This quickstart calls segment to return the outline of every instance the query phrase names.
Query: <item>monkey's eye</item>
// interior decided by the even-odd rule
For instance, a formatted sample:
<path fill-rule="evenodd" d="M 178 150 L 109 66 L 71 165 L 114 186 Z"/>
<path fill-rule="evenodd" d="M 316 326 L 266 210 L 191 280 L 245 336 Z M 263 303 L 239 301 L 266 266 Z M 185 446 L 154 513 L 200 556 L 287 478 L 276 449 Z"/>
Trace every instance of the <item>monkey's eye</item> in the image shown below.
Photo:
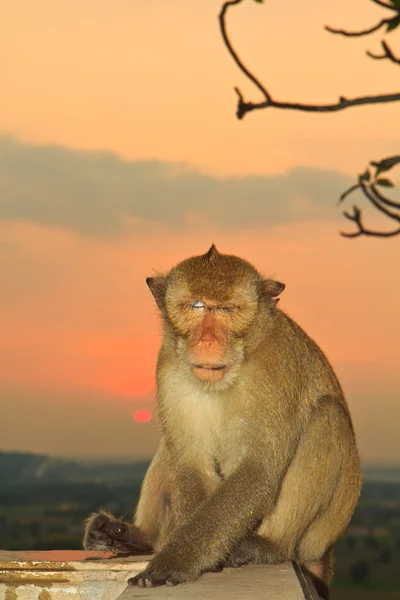
<path fill-rule="evenodd" d="M 203 302 L 199 301 L 197 302 L 193 305 L 192 306 L 193 309 L 203 309 L 205 308 L 205 304 Z"/>

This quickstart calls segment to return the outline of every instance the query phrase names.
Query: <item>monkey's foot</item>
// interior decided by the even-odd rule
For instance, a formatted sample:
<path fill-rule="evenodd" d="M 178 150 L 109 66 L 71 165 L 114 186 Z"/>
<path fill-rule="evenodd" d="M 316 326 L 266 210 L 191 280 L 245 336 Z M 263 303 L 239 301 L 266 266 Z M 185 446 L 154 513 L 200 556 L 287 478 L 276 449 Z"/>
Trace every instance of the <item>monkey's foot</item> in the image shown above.
<path fill-rule="evenodd" d="M 167 570 L 163 572 L 162 569 L 153 569 L 151 563 L 147 568 L 147 569 L 136 576 L 128 580 L 128 584 L 132 586 L 145 587 L 149 588 L 153 587 L 157 587 L 162 585 L 166 585 L 171 587 L 181 583 L 192 581 L 198 577 L 189 576 L 187 573 L 179 572 L 174 569 Z M 207 572 L 213 572 L 218 573 L 222 572 L 223 568 L 222 564 L 219 563 L 213 567 L 206 569 Z"/>
<path fill-rule="evenodd" d="M 112 515 L 104 511 L 100 511 L 91 515 L 86 523 L 83 545 L 86 550 L 99 550 L 117 553 L 132 554 L 142 554 L 152 552 L 152 548 L 144 539 L 139 529 L 133 525 L 129 525 L 121 520 L 117 519 Z"/>
<path fill-rule="evenodd" d="M 132 586 L 151 588 L 163 585 L 174 586 L 178 584 L 196 580 L 201 573 L 188 564 L 184 565 L 185 558 L 190 563 L 191 556 L 182 557 L 178 554 L 175 559 L 175 552 L 171 552 L 171 549 L 164 548 L 164 550 L 160 551 L 155 557 L 147 566 L 145 570 L 134 577 L 128 580 L 128 584 Z"/>
<path fill-rule="evenodd" d="M 187 580 L 182 579 L 182 580 L 172 575 L 157 576 L 153 574 L 148 573 L 147 570 L 132 578 L 128 579 L 128 585 L 133 586 L 137 586 L 143 588 L 150 588 L 157 587 L 162 585 L 166 585 L 170 587 L 177 585 L 178 583 L 182 583 Z"/>
<path fill-rule="evenodd" d="M 282 562 L 284 559 L 283 555 L 278 551 L 272 543 L 255 534 L 242 539 L 232 550 L 226 558 L 223 564 L 224 567 L 230 567 L 235 568 L 249 564 L 276 564 Z"/>

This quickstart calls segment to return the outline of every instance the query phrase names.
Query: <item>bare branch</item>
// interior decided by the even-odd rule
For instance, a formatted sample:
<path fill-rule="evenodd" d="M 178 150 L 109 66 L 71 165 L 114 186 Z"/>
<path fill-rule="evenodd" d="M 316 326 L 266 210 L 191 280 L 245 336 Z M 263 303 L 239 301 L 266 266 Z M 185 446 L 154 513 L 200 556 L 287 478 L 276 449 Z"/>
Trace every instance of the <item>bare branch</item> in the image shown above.
<path fill-rule="evenodd" d="M 353 238 L 358 237 L 362 235 L 374 237 L 393 237 L 400 234 L 400 228 L 389 232 L 385 232 L 374 230 L 367 229 L 363 226 L 362 222 L 361 211 L 357 206 L 353 206 L 353 214 L 351 214 L 346 211 L 343 212 L 343 215 L 348 219 L 356 223 L 358 231 L 350 233 L 345 232 L 341 232 L 342 237 Z"/>
<path fill-rule="evenodd" d="M 289 109 L 307 112 L 317 112 L 322 113 L 339 111 L 349 107 L 369 104 L 386 103 L 400 100 L 400 92 L 395 93 L 378 95 L 374 96 L 366 96 L 348 99 L 342 96 L 340 97 L 338 102 L 330 104 L 306 104 L 294 102 L 287 102 L 270 100 L 269 102 L 255 103 L 244 103 L 243 109 L 245 113 L 256 109 L 267 108 Z"/>
<path fill-rule="evenodd" d="M 355 222 L 358 226 L 359 230 L 351 233 L 341 232 L 341 235 L 344 237 L 353 238 L 362 235 L 364 229 L 362 225 L 361 218 L 361 211 L 357 206 L 353 205 L 353 215 L 346 211 L 343 212 L 344 217 L 350 220 Z"/>
<path fill-rule="evenodd" d="M 223 3 L 219 17 L 219 21 L 222 37 L 226 47 L 229 53 L 241 71 L 263 94 L 264 100 L 260 102 L 245 102 L 243 95 L 238 87 L 234 88 L 238 96 L 237 115 L 237 119 L 242 119 L 246 113 L 259 109 L 272 108 L 321 113 L 334 112 L 346 109 L 350 107 L 370 104 L 387 103 L 400 100 L 400 92 L 370 96 L 366 96 L 348 99 L 342 95 L 337 102 L 329 104 L 306 104 L 297 102 L 275 101 L 265 87 L 244 64 L 233 47 L 228 35 L 226 25 L 226 17 L 229 7 L 240 4 L 243 0 L 230 0 Z M 385 21 L 390 21 L 393 19 L 386 19 Z"/>
<path fill-rule="evenodd" d="M 376 161 L 371 161 L 370 165 L 376 169 L 373 174 L 369 166 L 358 178 L 358 182 L 346 190 L 340 197 L 339 202 L 341 202 L 350 194 L 360 189 L 366 198 L 378 212 L 382 213 L 386 217 L 400 223 L 400 201 L 395 201 L 388 198 L 382 194 L 378 188 L 380 186 L 393 187 L 392 181 L 380 177 L 381 173 L 388 171 L 400 163 L 400 155 L 395 155 Z M 362 213 L 358 206 L 354 205 L 352 214 L 344 210 L 343 215 L 357 225 L 357 231 L 349 233 L 345 232 L 341 232 L 341 236 L 353 238 L 362 235 L 366 235 L 378 237 L 391 237 L 400 234 L 400 229 L 387 232 L 367 229 L 362 225 Z"/>
<path fill-rule="evenodd" d="M 367 35 L 372 33 L 376 31 L 386 24 L 387 25 L 393 21 L 397 20 L 398 18 L 397 16 L 389 18 L 383 19 L 375 25 L 368 29 L 355 32 L 351 32 L 341 29 L 336 29 L 326 25 L 325 28 L 328 31 L 334 34 L 342 35 L 348 37 L 357 37 Z"/>
<path fill-rule="evenodd" d="M 365 196 L 373 205 L 376 209 L 384 214 L 389 218 L 400 222 L 400 215 L 393 212 L 381 204 L 379 201 L 370 191 L 365 185 L 366 184 L 361 183 L 360 186 Z"/>
<path fill-rule="evenodd" d="M 233 88 L 238 95 L 237 118 L 242 119 L 246 113 L 258 109 L 275 108 L 322 113 L 339 111 L 349 107 L 371 104 L 386 103 L 400 100 L 400 92 L 370 96 L 363 96 L 349 99 L 343 96 L 339 97 L 338 102 L 329 104 L 307 104 L 274 100 L 263 84 L 259 80 L 244 64 L 233 47 L 227 32 L 226 23 L 226 15 L 230 7 L 239 4 L 244 0 L 228 0 L 223 3 L 219 17 L 220 28 L 224 43 L 229 53 L 240 70 L 263 94 L 265 100 L 258 102 L 246 102 L 239 88 Z M 347 190 L 341 197 L 340 202 L 350 193 L 360 188 L 366 198 L 373 206 L 377 210 L 387 217 L 400 223 L 400 202 L 393 201 L 385 196 L 377 189 L 378 185 L 393 186 L 389 179 L 376 179 L 380 173 L 387 171 L 400 162 L 400 156 L 392 156 L 377 162 L 369 163 L 376 169 L 372 179 L 370 167 L 360 176 L 357 183 Z M 386 24 L 389 31 L 400 24 L 400 7 L 388 3 L 384 0 L 373 0 L 374 3 L 395 12 L 394 17 L 383 19 L 369 29 L 353 32 L 336 29 L 326 26 L 327 30 L 333 33 L 351 37 L 363 36 L 375 32 Z M 400 228 L 388 232 L 368 229 L 363 226 L 361 209 L 354 205 L 352 214 L 344 210 L 343 215 L 357 225 L 357 230 L 353 232 L 341 232 L 342 236 L 350 238 L 358 237 L 362 235 L 385 238 L 400 235 Z M 395 63 L 400 65 L 400 59 L 396 57 L 387 42 L 381 40 L 384 55 L 377 55 L 367 51 L 370 57 L 376 59 L 388 59 Z"/>
<path fill-rule="evenodd" d="M 276 101 L 271 99 L 268 101 L 258 103 L 248 102 L 244 102 L 242 94 L 238 88 L 234 88 L 239 97 L 237 113 L 237 118 L 242 119 L 246 113 L 255 110 L 269 108 L 286 109 L 307 112 L 325 113 L 330 112 L 336 112 L 354 106 L 358 106 L 370 104 L 387 103 L 400 100 L 400 93 L 385 94 L 373 96 L 367 96 L 348 99 L 344 97 L 340 97 L 338 103 L 326 104 L 308 104 L 293 102 Z"/>
<path fill-rule="evenodd" d="M 388 9 L 392 10 L 396 10 L 396 8 L 393 4 L 389 4 L 385 2 L 382 0 L 372 0 L 374 3 Z"/>
<path fill-rule="evenodd" d="M 377 189 L 376 185 L 372 184 L 370 188 L 373 192 L 378 200 L 383 204 L 391 207 L 396 209 L 400 211 L 400 202 L 398 202 L 391 200 L 385 196 Z"/>
<path fill-rule="evenodd" d="M 377 55 L 369 51 L 366 52 L 368 56 L 372 57 L 371 58 L 379 60 L 380 59 L 388 59 L 394 63 L 400 65 L 400 58 L 396 57 L 390 47 L 385 40 L 380 41 L 384 51 L 385 52 L 381 55 Z"/>
<path fill-rule="evenodd" d="M 225 44 L 230 54 L 242 72 L 255 84 L 265 97 L 266 102 L 271 102 L 271 97 L 259 80 L 251 73 L 243 63 L 234 49 L 227 34 L 225 20 L 225 15 L 229 7 L 241 3 L 243 0 L 230 0 L 223 4 L 219 17 L 221 33 Z M 238 118 L 242 118 L 239 114 L 240 106 L 244 105 L 243 98 L 238 88 L 235 89 L 239 96 Z"/>

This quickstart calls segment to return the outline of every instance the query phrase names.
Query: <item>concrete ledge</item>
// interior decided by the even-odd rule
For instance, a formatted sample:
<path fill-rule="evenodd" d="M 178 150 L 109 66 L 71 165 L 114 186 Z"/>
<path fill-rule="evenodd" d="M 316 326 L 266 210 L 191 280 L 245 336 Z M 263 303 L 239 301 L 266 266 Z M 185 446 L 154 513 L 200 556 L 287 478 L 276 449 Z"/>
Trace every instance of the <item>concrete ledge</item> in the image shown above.
<path fill-rule="evenodd" d="M 86 600 L 128 600 L 136 598 L 178 599 L 183 598 L 189 599 L 253 600 L 268 598 L 268 600 L 314 600 L 314 589 L 308 589 L 309 583 L 304 579 L 302 571 L 295 569 L 291 563 L 263 566 L 248 566 L 237 569 L 226 569 L 221 573 L 206 573 L 196 582 L 171 588 L 163 587 L 152 589 L 133 588 L 127 586 L 127 578 L 134 576 L 146 566 L 150 557 L 110 558 L 110 554 L 90 552 L 69 551 L 27 552 L 16 552 L 0 551 L 0 600 L 71 600 L 75 598 Z"/>

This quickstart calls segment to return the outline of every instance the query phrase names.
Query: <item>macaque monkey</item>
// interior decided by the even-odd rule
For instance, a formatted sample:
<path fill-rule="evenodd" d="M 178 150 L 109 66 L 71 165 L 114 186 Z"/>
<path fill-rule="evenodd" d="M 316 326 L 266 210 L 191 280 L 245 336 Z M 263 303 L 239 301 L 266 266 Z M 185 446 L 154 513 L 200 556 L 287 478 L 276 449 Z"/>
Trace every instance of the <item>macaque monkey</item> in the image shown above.
<path fill-rule="evenodd" d="M 148 278 L 147 283 L 162 315 L 163 340 L 157 363 L 157 407 L 162 436 L 161 443 L 144 479 L 134 523 L 126 523 L 103 511 L 93 514 L 87 521 L 84 542 L 84 548 L 136 554 L 154 552 L 154 556 L 144 571 L 128 581 L 132 585 L 148 587 L 193 581 L 206 571 L 251 564 L 272 563 L 294 560 L 309 571 L 321 595 L 327 598 L 332 577 L 334 543 L 347 526 L 357 503 L 361 484 L 360 465 L 351 418 L 341 387 L 327 359 L 312 339 L 276 305 L 285 284 L 261 276 L 251 264 L 235 256 L 220 254 L 213 245 L 206 254 L 184 260 L 168 273 Z"/>

